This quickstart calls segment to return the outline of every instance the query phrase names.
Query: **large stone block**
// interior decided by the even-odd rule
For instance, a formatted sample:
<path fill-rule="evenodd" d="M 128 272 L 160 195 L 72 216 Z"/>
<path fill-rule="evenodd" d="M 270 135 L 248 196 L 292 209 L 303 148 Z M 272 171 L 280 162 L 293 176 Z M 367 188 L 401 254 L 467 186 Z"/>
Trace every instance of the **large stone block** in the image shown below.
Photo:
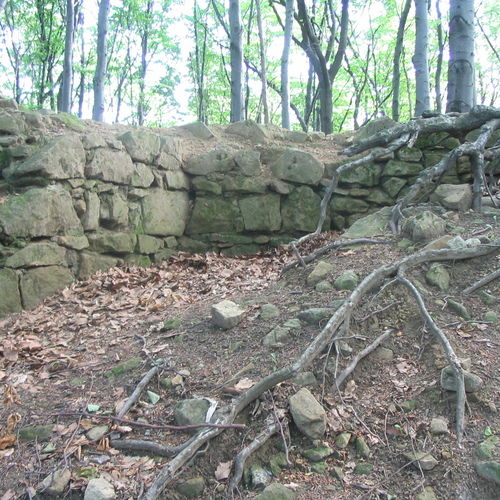
<path fill-rule="evenodd" d="M 226 133 L 234 134 L 248 139 L 254 143 L 265 143 L 271 136 L 268 131 L 265 127 L 251 120 L 246 120 L 244 121 L 236 122 L 229 125 L 226 129 Z"/>
<path fill-rule="evenodd" d="M 195 202 L 191 217 L 188 224 L 187 229 L 187 234 L 227 232 L 239 232 L 243 230 L 244 226 L 242 216 L 237 201 L 228 199 L 203 197 L 198 197 Z"/>
<path fill-rule="evenodd" d="M 250 150 L 243 150 L 238 152 L 234 156 L 234 160 L 236 165 L 243 175 L 250 176 L 258 176 L 261 172 L 260 154 L 258 151 Z"/>
<path fill-rule="evenodd" d="M 372 164 L 359 166 L 355 168 L 352 168 L 342 173 L 339 180 L 340 184 L 357 184 L 370 187 L 378 184 L 379 182 L 380 176 L 382 169 L 381 165 L 374 163 Z"/>
<path fill-rule="evenodd" d="M 100 211 L 100 200 L 98 194 L 90 191 L 86 191 L 84 196 L 86 204 L 86 210 L 82 217 L 82 222 L 83 228 L 87 231 L 92 231 L 97 229 L 99 225 Z"/>
<path fill-rule="evenodd" d="M 143 163 L 135 163 L 134 166 L 134 172 L 132 176 L 131 183 L 132 186 L 137 187 L 148 188 L 152 184 L 154 180 L 154 176 L 151 170 L 148 166 Z"/>
<path fill-rule="evenodd" d="M 85 167 L 85 174 L 87 178 L 94 179 L 98 179 L 119 184 L 130 185 L 135 171 L 131 158 L 126 152 L 113 150 L 105 148 L 100 148 L 94 151 L 93 157 L 89 164 Z"/>
<path fill-rule="evenodd" d="M 66 261 L 65 257 L 66 253 L 65 249 L 54 243 L 46 242 L 35 243 L 31 243 L 24 248 L 18 251 L 8 258 L 7 258 L 5 263 L 6 267 L 18 268 L 23 267 L 37 267 L 54 265 L 61 266 L 66 266 Z"/>
<path fill-rule="evenodd" d="M 117 192 L 112 194 L 102 193 L 100 199 L 100 215 L 99 217 L 102 225 L 108 228 L 118 229 L 119 228 L 126 228 L 128 224 L 128 215 L 129 209 L 126 198 L 121 193 Z"/>
<path fill-rule="evenodd" d="M 446 208 L 459 211 L 464 212 L 470 209 L 472 204 L 472 190 L 470 184 L 462 184 L 458 185 L 448 184 L 440 184 L 430 196 L 431 201 L 436 201 Z"/>
<path fill-rule="evenodd" d="M 0 269 L 0 318 L 8 314 L 18 312 L 22 309 L 20 292 L 18 286 L 18 277 L 15 271 L 8 269 Z"/>
<path fill-rule="evenodd" d="M 367 211 L 369 207 L 369 204 L 363 200 L 356 198 L 349 197 L 345 196 L 336 196 L 334 195 L 330 204 L 333 213 L 341 213 L 346 214 L 363 213 Z"/>
<path fill-rule="evenodd" d="M 0 205 L 0 227 L 4 233 L 12 237 L 26 237 L 31 238 L 43 236 L 52 236 L 60 234 L 83 234 L 83 229 L 73 207 L 73 202 L 70 194 L 57 184 L 46 188 L 33 188 L 20 195 L 9 197 L 6 202 Z"/>
<path fill-rule="evenodd" d="M 306 184 L 317 185 L 320 181 L 324 173 L 324 165 L 309 153 L 298 150 L 288 149 L 274 162 L 272 163 L 270 167 L 275 176 L 281 179 L 302 184 Z"/>
<path fill-rule="evenodd" d="M 187 193 L 182 191 L 165 191 L 161 189 L 152 189 L 150 193 L 141 200 L 143 216 L 143 229 L 146 234 L 164 236 L 172 235 L 179 236 L 183 234 L 185 229 L 188 216 L 189 205 L 189 201 Z"/>
<path fill-rule="evenodd" d="M 308 389 L 302 388 L 295 394 L 289 398 L 290 411 L 294 422 L 300 431 L 311 439 L 321 439 L 324 435 L 326 431 L 326 413 L 324 409 L 314 397 Z"/>
<path fill-rule="evenodd" d="M 4 175 L 7 179 L 28 176 L 39 176 L 51 179 L 57 179 L 80 178 L 84 176 L 84 169 L 86 160 L 85 151 L 79 137 L 72 135 L 63 135 L 50 140 L 47 144 L 34 153 L 30 158 L 9 168 L 4 171 Z"/>
<path fill-rule="evenodd" d="M 25 271 L 20 280 L 20 287 L 23 306 L 28 309 L 34 307 L 47 297 L 62 289 L 73 281 L 74 277 L 68 268 L 60 266 L 49 266 L 36 268 Z"/>
<path fill-rule="evenodd" d="M 102 231 L 95 233 L 88 233 L 87 236 L 89 241 L 90 249 L 102 253 L 125 254 L 134 252 L 136 241 L 136 235 L 131 233 L 117 233 L 109 231 Z"/>
<path fill-rule="evenodd" d="M 81 252 L 79 255 L 79 264 L 78 279 L 85 279 L 96 273 L 98 271 L 102 270 L 104 271 L 119 264 L 119 259 L 111 256 L 90 252 Z"/>
<path fill-rule="evenodd" d="M 184 169 L 187 172 L 194 175 L 206 175 L 215 172 L 226 172 L 230 170 L 234 167 L 234 160 L 231 152 L 221 149 L 217 149 L 208 152 L 201 155 L 189 158 L 186 162 Z"/>
<path fill-rule="evenodd" d="M 385 165 L 383 171 L 383 176 L 396 177 L 406 177 L 418 175 L 422 171 L 423 167 L 420 163 L 414 163 L 406 162 L 398 160 L 389 160 Z"/>
<path fill-rule="evenodd" d="M 141 162 L 148 164 L 152 164 L 160 152 L 160 137 L 156 134 L 146 129 L 138 129 L 136 130 L 128 131 L 120 136 L 118 136 L 130 156 L 134 161 Z"/>
<path fill-rule="evenodd" d="M 295 188 L 289 196 L 283 201 L 281 213 L 283 221 L 283 228 L 289 230 L 294 230 L 311 232 L 316 229 L 319 219 L 321 199 L 309 186 L 300 186 Z M 328 227 L 330 221 L 326 221 L 324 226 Z"/>
<path fill-rule="evenodd" d="M 280 202 L 280 196 L 277 194 L 268 194 L 260 196 L 250 196 L 239 200 L 239 204 L 243 218 L 245 229 L 249 231 L 276 231 L 280 229 L 281 225 Z"/>

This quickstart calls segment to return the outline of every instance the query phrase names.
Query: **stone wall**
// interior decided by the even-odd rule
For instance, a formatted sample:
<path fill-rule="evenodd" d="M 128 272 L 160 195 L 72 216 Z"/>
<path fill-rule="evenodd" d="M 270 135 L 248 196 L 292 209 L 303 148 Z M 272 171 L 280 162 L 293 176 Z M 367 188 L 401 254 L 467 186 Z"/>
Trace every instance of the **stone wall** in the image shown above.
<path fill-rule="evenodd" d="M 224 127 L 209 128 L 199 123 L 165 130 L 135 129 L 79 121 L 70 115 L 19 110 L 13 101 L 0 100 L 0 315 L 31 307 L 72 281 L 116 265 L 146 265 L 166 259 L 179 250 L 194 252 L 213 250 L 228 255 L 251 253 L 287 242 L 297 235 L 314 230 L 318 221 L 320 200 L 332 174 L 345 160 L 329 161 L 333 154 L 333 138 L 318 133 L 308 134 L 243 122 Z M 446 134 L 434 134 L 384 160 L 346 173 L 334 194 L 325 228 L 341 229 L 382 206 L 390 205 L 405 192 L 423 168 L 434 164 L 460 142 Z M 455 183 L 470 182 L 471 176 L 468 161 L 462 160 L 442 182 Z"/>

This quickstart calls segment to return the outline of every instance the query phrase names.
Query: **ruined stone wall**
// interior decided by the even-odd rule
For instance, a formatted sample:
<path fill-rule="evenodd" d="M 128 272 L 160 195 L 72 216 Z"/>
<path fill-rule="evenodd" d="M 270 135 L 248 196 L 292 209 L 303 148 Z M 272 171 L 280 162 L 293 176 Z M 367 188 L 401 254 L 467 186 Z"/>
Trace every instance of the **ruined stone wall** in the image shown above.
<path fill-rule="evenodd" d="M 310 154 L 330 144 L 330 139 L 318 133 L 308 134 L 243 122 L 215 130 L 198 123 L 167 130 L 127 129 L 82 122 L 69 115 L 19 110 L 13 101 L 0 100 L 0 315 L 32 307 L 52 293 L 78 278 L 85 278 L 100 270 L 121 264 L 144 265 L 164 260 L 179 250 L 194 252 L 211 250 L 230 255 L 255 252 L 290 241 L 294 236 L 315 230 L 319 214 L 320 200 L 335 169 L 347 160 L 328 161 L 328 154 Z M 334 194 L 325 228 L 343 229 L 357 219 L 394 202 L 412 183 L 422 168 L 432 165 L 459 142 L 446 134 L 435 134 L 385 160 L 346 172 Z M 467 183 L 471 178 L 468 160 L 462 160 L 442 182 Z"/>

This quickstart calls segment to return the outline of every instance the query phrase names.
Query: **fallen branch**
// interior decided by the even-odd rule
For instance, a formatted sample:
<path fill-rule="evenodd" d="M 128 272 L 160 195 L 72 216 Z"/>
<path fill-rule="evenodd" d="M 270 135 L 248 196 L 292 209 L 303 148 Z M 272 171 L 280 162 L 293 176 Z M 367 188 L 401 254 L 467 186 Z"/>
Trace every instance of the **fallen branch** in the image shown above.
<path fill-rule="evenodd" d="M 457 439 L 459 444 L 461 444 L 464 431 L 464 423 L 465 403 L 466 399 L 465 390 L 464 373 L 459 360 L 446 336 L 433 320 L 426 308 L 421 295 L 412 283 L 408 279 L 404 277 L 402 269 L 398 275 L 398 281 L 408 288 L 416 300 L 420 313 L 424 321 L 424 323 L 437 338 L 441 344 L 448 360 L 449 364 L 455 373 L 457 381 L 456 421 Z"/>
<path fill-rule="evenodd" d="M 177 446 L 165 446 L 154 442 L 141 440 L 124 440 L 119 439 L 115 440 L 111 440 L 110 443 L 111 447 L 117 449 L 134 452 L 143 452 L 154 456 L 171 457 L 176 455 L 189 444 L 189 440 L 182 444 Z"/>
<path fill-rule="evenodd" d="M 237 488 L 242 478 L 246 461 L 251 454 L 261 447 L 275 434 L 279 431 L 280 425 L 278 421 L 273 421 L 260 433 L 256 437 L 251 443 L 240 451 L 236 456 L 234 460 L 234 471 L 229 482 L 228 489 L 230 493 L 234 492 Z"/>
<path fill-rule="evenodd" d="M 150 381 L 159 371 L 158 367 L 154 365 L 144 376 L 135 389 L 131 395 L 120 410 L 117 415 L 118 418 L 123 418 L 139 398 L 142 392 L 147 385 Z"/>
<path fill-rule="evenodd" d="M 339 390 L 339 388 L 345 380 L 354 370 L 358 364 L 361 359 L 362 359 L 375 350 L 392 332 L 394 331 L 390 329 L 385 332 L 374 340 L 371 344 L 357 354 L 352 361 L 337 377 L 334 382 L 334 386 Z"/>
<path fill-rule="evenodd" d="M 308 367 L 335 338 L 340 328 L 349 317 L 364 295 L 379 285 L 383 280 L 396 275 L 400 267 L 408 268 L 425 262 L 468 259 L 487 255 L 497 251 L 500 246 L 500 239 L 488 245 L 479 245 L 474 248 L 430 250 L 419 252 L 406 257 L 397 262 L 381 266 L 366 276 L 337 310 L 318 334 L 296 359 L 292 364 L 285 366 L 263 378 L 249 389 L 233 400 L 231 404 L 219 409 L 214 416 L 220 428 L 204 429 L 197 434 L 195 439 L 174 458 L 164 466 L 141 500 L 155 500 L 159 497 L 169 482 L 173 480 L 177 471 L 193 457 L 201 446 L 221 433 L 227 425 L 231 424 L 239 413 L 247 406 L 265 392 L 280 383 L 294 376 L 300 371 Z"/>
<path fill-rule="evenodd" d="M 478 281 L 472 285 L 463 290 L 463 294 L 467 295 L 473 292 L 479 288 L 483 286 L 500 277 L 500 268 L 495 271 L 489 274 Z"/>

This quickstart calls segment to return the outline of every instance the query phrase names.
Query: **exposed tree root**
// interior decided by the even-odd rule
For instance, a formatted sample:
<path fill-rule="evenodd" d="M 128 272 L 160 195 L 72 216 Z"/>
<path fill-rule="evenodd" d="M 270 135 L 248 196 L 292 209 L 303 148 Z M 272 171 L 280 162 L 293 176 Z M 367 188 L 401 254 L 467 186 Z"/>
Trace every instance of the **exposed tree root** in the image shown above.
<path fill-rule="evenodd" d="M 118 413 L 116 417 L 123 418 L 139 398 L 142 392 L 147 385 L 150 381 L 159 371 L 158 367 L 156 366 L 148 371 L 144 376 L 128 399 Z"/>
<path fill-rule="evenodd" d="M 463 290 L 463 294 L 467 295 L 473 292 L 479 288 L 483 286 L 500 277 L 500 268 L 499 268 L 481 279 L 467 288 Z"/>
<path fill-rule="evenodd" d="M 110 443 L 111 447 L 130 452 L 142 452 L 156 456 L 168 457 L 172 457 L 176 455 L 189 444 L 189 440 L 178 446 L 165 446 L 154 442 L 142 440 L 111 440 Z"/>
<path fill-rule="evenodd" d="M 265 377 L 239 396 L 230 404 L 217 411 L 214 415 L 215 422 L 220 425 L 225 426 L 232 424 L 239 413 L 247 406 L 265 392 L 280 383 L 295 376 L 298 372 L 307 368 L 336 337 L 344 324 L 348 322 L 353 310 L 366 294 L 389 278 L 397 277 L 400 269 L 405 270 L 409 268 L 426 262 L 468 259 L 487 255 L 498 251 L 500 247 L 500 239 L 488 245 L 480 245 L 473 248 L 433 250 L 422 251 L 404 258 L 397 262 L 388 264 L 378 268 L 365 277 L 333 315 L 321 331 L 303 351 L 292 364 L 283 367 Z M 161 470 L 153 483 L 142 498 L 144 500 L 156 500 L 170 481 L 174 478 L 177 471 L 185 465 L 205 443 L 223 432 L 223 428 L 213 428 L 202 430 Z M 398 278 L 405 285 L 405 278 L 400 274 Z M 441 341 L 443 345 L 448 345 L 445 337 Z M 431 329 L 433 323 L 427 322 Z M 434 332 L 438 337 L 440 332 Z M 450 361 L 454 359 L 451 354 Z"/>
<path fill-rule="evenodd" d="M 259 449 L 262 446 L 275 434 L 280 431 L 280 423 L 273 420 L 251 443 L 240 451 L 236 456 L 234 460 L 234 472 L 229 482 L 228 489 L 230 493 L 234 492 L 237 488 L 242 478 L 246 461 L 252 453 Z"/>

